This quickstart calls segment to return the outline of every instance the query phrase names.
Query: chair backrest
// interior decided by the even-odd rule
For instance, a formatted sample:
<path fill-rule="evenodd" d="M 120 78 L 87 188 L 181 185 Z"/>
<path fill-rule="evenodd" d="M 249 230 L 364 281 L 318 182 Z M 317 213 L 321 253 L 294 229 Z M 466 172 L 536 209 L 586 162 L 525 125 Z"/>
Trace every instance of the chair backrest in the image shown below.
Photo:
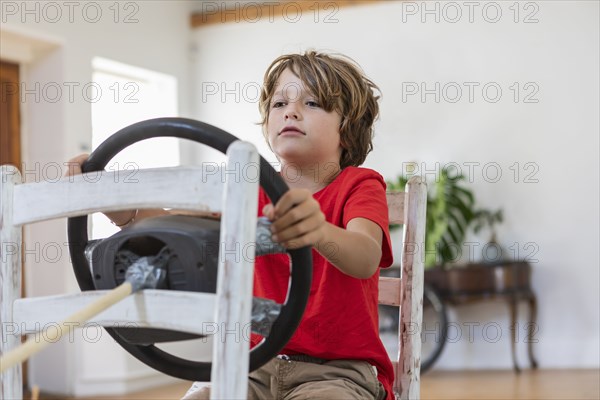
<path fill-rule="evenodd" d="M 2 328 L 0 338 L 0 356 L 19 346 L 22 334 L 39 332 L 51 322 L 63 321 L 89 302 L 91 291 L 68 295 L 21 299 L 21 261 L 22 225 L 58 218 L 86 215 L 92 212 L 131 209 L 170 207 L 193 211 L 219 212 L 226 209 L 221 224 L 219 243 L 252 244 L 255 240 L 258 182 L 248 179 L 224 179 L 206 166 L 165 168 L 133 171 L 136 175 L 119 176 L 127 171 L 107 171 L 74 176 L 56 181 L 23 183 L 19 171 L 15 167 L 2 165 L 0 169 L 0 275 L 0 321 Z M 240 326 L 250 326 L 250 299 L 252 295 L 252 270 L 249 257 L 239 257 L 239 261 L 227 261 L 227 278 L 218 280 L 216 294 L 209 294 L 210 310 L 202 302 L 184 315 L 196 315 L 198 321 L 215 321 L 213 326 L 222 327 L 228 321 L 234 321 Z M 199 327 L 183 330 L 173 312 L 179 305 L 192 303 L 200 298 L 175 299 L 173 305 L 162 310 L 172 293 L 179 297 L 182 293 L 157 290 L 153 293 L 163 298 L 154 307 L 148 303 L 144 292 L 137 293 L 114 305 L 106 319 L 107 313 L 92 318 L 87 322 L 100 322 L 93 318 L 103 320 L 101 326 L 117 327 L 125 321 L 141 327 L 154 327 L 196 333 Z M 235 340 L 214 340 L 212 386 L 220 389 L 224 398 L 238 398 L 246 395 L 249 360 L 246 342 Z M 0 374 L 0 399 L 22 399 L 22 371 L 20 363 Z M 227 150 L 227 165 L 258 165 L 259 157 L 254 145 L 236 140 Z M 210 315 L 198 316 L 201 309 L 207 309 Z M 101 291 L 93 291 L 92 297 L 102 295 Z"/>
<path fill-rule="evenodd" d="M 420 177 L 412 177 L 407 184 L 404 192 L 387 192 L 390 224 L 403 224 L 403 239 L 401 257 L 401 278 L 379 277 L 379 304 L 395 306 L 399 307 L 398 348 L 397 360 L 393 360 L 395 376 L 393 390 L 396 398 L 405 399 L 418 399 L 420 395 L 420 369 L 422 306 L 424 275 L 426 203 L 427 197 L 427 185 Z"/>

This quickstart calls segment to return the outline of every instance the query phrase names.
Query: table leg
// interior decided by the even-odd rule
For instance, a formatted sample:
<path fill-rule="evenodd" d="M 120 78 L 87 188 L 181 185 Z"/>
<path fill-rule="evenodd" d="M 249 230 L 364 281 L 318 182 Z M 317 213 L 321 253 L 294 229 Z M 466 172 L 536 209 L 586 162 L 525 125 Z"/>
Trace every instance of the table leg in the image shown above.
<path fill-rule="evenodd" d="M 513 362 L 515 372 L 520 373 L 521 371 L 518 365 L 517 360 L 516 350 L 517 340 L 516 335 L 517 327 L 516 323 L 517 317 L 517 299 L 514 295 L 509 298 L 510 317 L 511 321 L 511 346 Z"/>
<path fill-rule="evenodd" d="M 528 300 L 529 306 L 529 321 L 527 341 L 528 343 L 528 352 L 530 363 L 533 369 L 537 368 L 538 364 L 534 357 L 532 348 L 533 342 L 538 340 L 532 338 L 535 332 L 537 327 L 536 321 L 537 317 L 537 303 L 536 298 L 534 293 L 530 293 Z"/>

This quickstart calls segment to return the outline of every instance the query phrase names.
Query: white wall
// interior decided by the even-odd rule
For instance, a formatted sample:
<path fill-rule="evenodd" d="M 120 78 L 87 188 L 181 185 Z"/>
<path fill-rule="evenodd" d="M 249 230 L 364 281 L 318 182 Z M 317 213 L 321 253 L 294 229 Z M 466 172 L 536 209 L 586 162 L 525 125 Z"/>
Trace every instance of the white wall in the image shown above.
<path fill-rule="evenodd" d="M 496 25 L 483 20 L 481 6 L 474 11 L 474 23 L 468 23 L 468 9 L 462 7 L 463 19 L 457 23 L 433 22 L 434 15 L 428 15 L 425 24 L 403 4 L 383 4 L 339 10 L 320 10 L 317 24 L 314 15 L 304 14 L 296 24 L 281 18 L 197 29 L 193 34 L 193 71 L 188 48 L 190 2 L 135 2 L 140 9 L 121 9 L 117 24 L 114 20 L 113 2 L 100 2 L 104 15 L 98 23 L 87 22 L 77 7 L 72 24 L 65 8 L 59 22 L 35 21 L 35 14 L 2 15 L 0 57 L 22 62 L 23 81 L 31 88 L 36 84 L 76 82 L 83 85 L 91 80 L 91 58 L 99 56 L 176 76 L 178 80 L 180 114 L 213 123 L 245 139 L 255 141 L 264 155 L 269 154 L 256 123 L 259 119 L 254 92 L 268 63 L 280 54 L 313 47 L 343 52 L 355 58 L 383 91 L 382 116 L 378 124 L 375 150 L 366 163 L 390 179 L 402 170 L 402 163 L 416 160 L 431 168 L 434 162 L 499 163 L 504 176 L 496 183 L 488 183 L 477 168 L 472 185 L 482 206 L 505 209 L 506 220 L 498 232 L 502 244 L 535 242 L 539 247 L 533 278 L 540 305 L 539 330 L 535 349 L 542 367 L 598 367 L 599 309 L 598 238 L 598 3 L 539 2 L 535 24 L 513 23 L 510 3 L 500 3 L 504 15 Z M 31 361 L 31 382 L 57 392 L 79 395 L 105 391 L 124 392 L 144 385 L 164 382 L 124 356 L 114 343 L 91 345 L 78 339 L 75 346 L 64 341 L 52 346 Z M 24 162 L 31 171 L 29 179 L 44 179 L 44 168 L 88 148 L 91 138 L 91 104 L 80 98 L 70 102 L 66 96 L 56 103 L 28 98 L 23 103 Z M 28 295 L 37 296 L 76 290 L 67 254 L 64 221 L 36 224 L 25 231 L 28 249 L 35 250 L 26 258 Z M 438 365 L 447 368 L 509 368 L 508 323 L 503 304 L 485 304 L 456 309 L 452 318 L 459 323 L 496 321 L 503 327 L 503 338 L 497 343 L 487 343 L 477 330 L 474 344 L 465 338 L 447 347 Z M 465 97 L 457 103 L 434 102 L 430 94 L 423 104 L 416 95 L 403 100 L 403 85 L 424 82 L 431 88 L 436 83 L 497 82 L 504 91 L 498 103 L 487 103 L 477 91 L 473 104 Z M 513 103 L 509 87 L 513 82 L 538 84 L 537 104 Z M 62 253 L 58 260 L 45 260 L 34 244 L 42 246 L 58 243 Z M 536 163 L 538 183 L 523 183 L 526 162 Z M 197 153 L 203 161 L 216 157 L 212 153 L 186 146 L 187 160 Z M 519 161 L 522 174 L 515 184 L 510 166 Z M 125 16 L 135 11 L 136 24 L 123 24 Z M 216 84 L 220 89 L 216 96 L 202 91 Z M 3 40 L 12 35 L 13 42 L 31 47 L 9 46 Z M 221 84 L 231 91 L 221 101 Z M 521 18 L 535 9 L 521 9 Z M 243 90 L 235 92 L 236 81 Z"/>
<path fill-rule="evenodd" d="M 75 155 L 91 148 L 91 103 L 80 90 L 92 80 L 92 58 L 98 56 L 174 76 L 178 83 L 179 116 L 190 116 L 189 79 L 189 2 L 85 2 L 38 2 L 3 2 L 1 6 L 1 58 L 21 63 L 21 80 L 29 92 L 21 102 L 23 137 L 23 166 L 29 180 L 53 180 L 56 167 Z M 137 389 L 146 388 L 174 380 L 148 368 L 127 354 L 103 332 L 99 342 L 95 344 L 97 331 L 76 330 L 73 340 L 65 338 L 30 360 L 30 384 L 37 384 L 44 391 L 73 395 L 121 394 Z M 31 225 L 25 229 L 25 259 L 27 296 L 37 296 L 78 291 L 70 265 L 66 240 L 66 224 L 63 220 Z M 55 92 L 43 92 L 46 84 L 64 89 L 57 100 Z M 70 98 L 68 86 L 78 85 Z M 181 158 L 190 157 L 187 146 Z"/>
<path fill-rule="evenodd" d="M 597 2 L 550 2 L 520 3 L 517 23 L 512 2 L 477 3 L 471 14 L 463 2 L 452 2 L 452 9 L 441 2 L 425 3 L 432 14 L 423 13 L 424 3 L 391 3 L 349 8 L 306 13 L 298 18 L 290 8 L 287 17 L 270 20 L 268 14 L 253 22 L 244 21 L 244 8 L 237 7 L 241 22 L 195 29 L 194 38 L 196 49 L 194 70 L 195 116 L 256 144 L 265 157 L 269 152 L 255 123 L 259 118 L 256 99 L 252 88 L 261 83 L 265 68 L 278 55 L 312 48 L 337 51 L 353 57 L 382 89 L 381 119 L 377 125 L 375 149 L 365 164 L 392 179 L 403 170 L 403 163 L 416 160 L 430 170 L 438 163 L 456 162 L 469 177 L 481 207 L 504 209 L 505 221 L 498 230 L 499 240 L 506 248 L 516 242 L 522 258 L 528 255 L 533 267 L 533 286 L 539 301 L 539 328 L 534 349 L 542 367 L 599 367 L 599 326 L 598 189 L 599 181 L 598 68 L 599 35 Z M 511 368 L 508 311 L 503 303 L 489 303 L 453 309 L 452 320 L 463 328 L 461 339 L 448 345 L 437 366 L 441 368 Z M 419 95 L 410 96 L 406 90 L 424 81 L 428 90 L 440 82 L 440 102 L 430 93 L 423 103 Z M 519 319 L 519 357 L 525 362 L 524 317 Z M 453 85 L 463 88 L 462 98 L 454 103 Z M 524 96 L 537 88 L 533 103 L 524 103 Z M 198 154 L 206 161 L 216 157 L 213 152 L 203 151 Z M 493 87 L 501 87 L 502 96 L 495 103 Z M 519 102 L 513 99 L 516 81 L 520 88 Z M 497 7 L 502 12 L 498 22 L 492 23 Z M 497 338 L 492 325 L 499 324 L 501 337 Z M 469 85 L 475 88 L 472 103 L 469 99 Z M 471 341 L 468 326 L 471 322 L 475 324 Z M 458 9 L 463 17 L 452 24 Z M 485 98 L 482 89 L 487 83 L 489 88 Z M 496 179 L 496 166 L 503 175 Z M 520 175 L 515 176 L 516 161 Z"/>

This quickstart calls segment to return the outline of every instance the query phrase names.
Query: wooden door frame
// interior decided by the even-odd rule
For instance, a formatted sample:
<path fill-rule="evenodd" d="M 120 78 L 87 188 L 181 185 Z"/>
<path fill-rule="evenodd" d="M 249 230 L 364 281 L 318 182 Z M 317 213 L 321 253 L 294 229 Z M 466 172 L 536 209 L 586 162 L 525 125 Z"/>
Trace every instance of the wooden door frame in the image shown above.
<path fill-rule="evenodd" d="M 0 101 L 8 104 L 8 110 L 6 115 L 2 115 L 0 124 L 0 135 L 2 135 L 0 142 L 3 143 L 0 163 L 11 163 L 21 170 L 21 154 L 20 121 L 19 64 L 6 61 L 0 59 Z M 5 145 L 9 147 L 7 152 Z"/>
<path fill-rule="evenodd" d="M 2 145 L 2 151 L 0 151 L 0 164 L 12 164 L 22 171 L 21 121 L 20 98 L 20 64 L 0 59 L 0 102 L 8 105 L 6 114 L 2 112 L 0 118 L 0 142 Z M 22 261 L 21 270 L 21 296 L 25 298 L 25 279 L 24 264 Z M 25 389 L 28 387 L 27 360 L 22 367 L 23 385 Z M 1 109 L 5 110 L 2 104 Z M 8 151 L 6 151 L 6 146 L 8 146 Z"/>

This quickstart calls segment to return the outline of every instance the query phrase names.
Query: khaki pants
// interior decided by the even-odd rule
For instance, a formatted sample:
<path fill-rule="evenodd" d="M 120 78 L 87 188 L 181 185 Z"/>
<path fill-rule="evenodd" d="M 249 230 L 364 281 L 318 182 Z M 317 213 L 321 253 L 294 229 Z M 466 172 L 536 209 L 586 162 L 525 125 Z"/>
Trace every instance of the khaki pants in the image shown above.
<path fill-rule="evenodd" d="M 386 392 L 377 378 L 375 368 L 367 362 L 352 360 L 323 360 L 305 356 L 281 356 L 272 360 L 265 365 L 249 375 L 248 399 L 257 400 L 299 400 L 308 399 L 339 400 L 360 399 L 381 400 L 386 398 Z M 196 391 L 189 390 L 184 399 L 209 399 L 211 394 L 208 386 Z"/>

